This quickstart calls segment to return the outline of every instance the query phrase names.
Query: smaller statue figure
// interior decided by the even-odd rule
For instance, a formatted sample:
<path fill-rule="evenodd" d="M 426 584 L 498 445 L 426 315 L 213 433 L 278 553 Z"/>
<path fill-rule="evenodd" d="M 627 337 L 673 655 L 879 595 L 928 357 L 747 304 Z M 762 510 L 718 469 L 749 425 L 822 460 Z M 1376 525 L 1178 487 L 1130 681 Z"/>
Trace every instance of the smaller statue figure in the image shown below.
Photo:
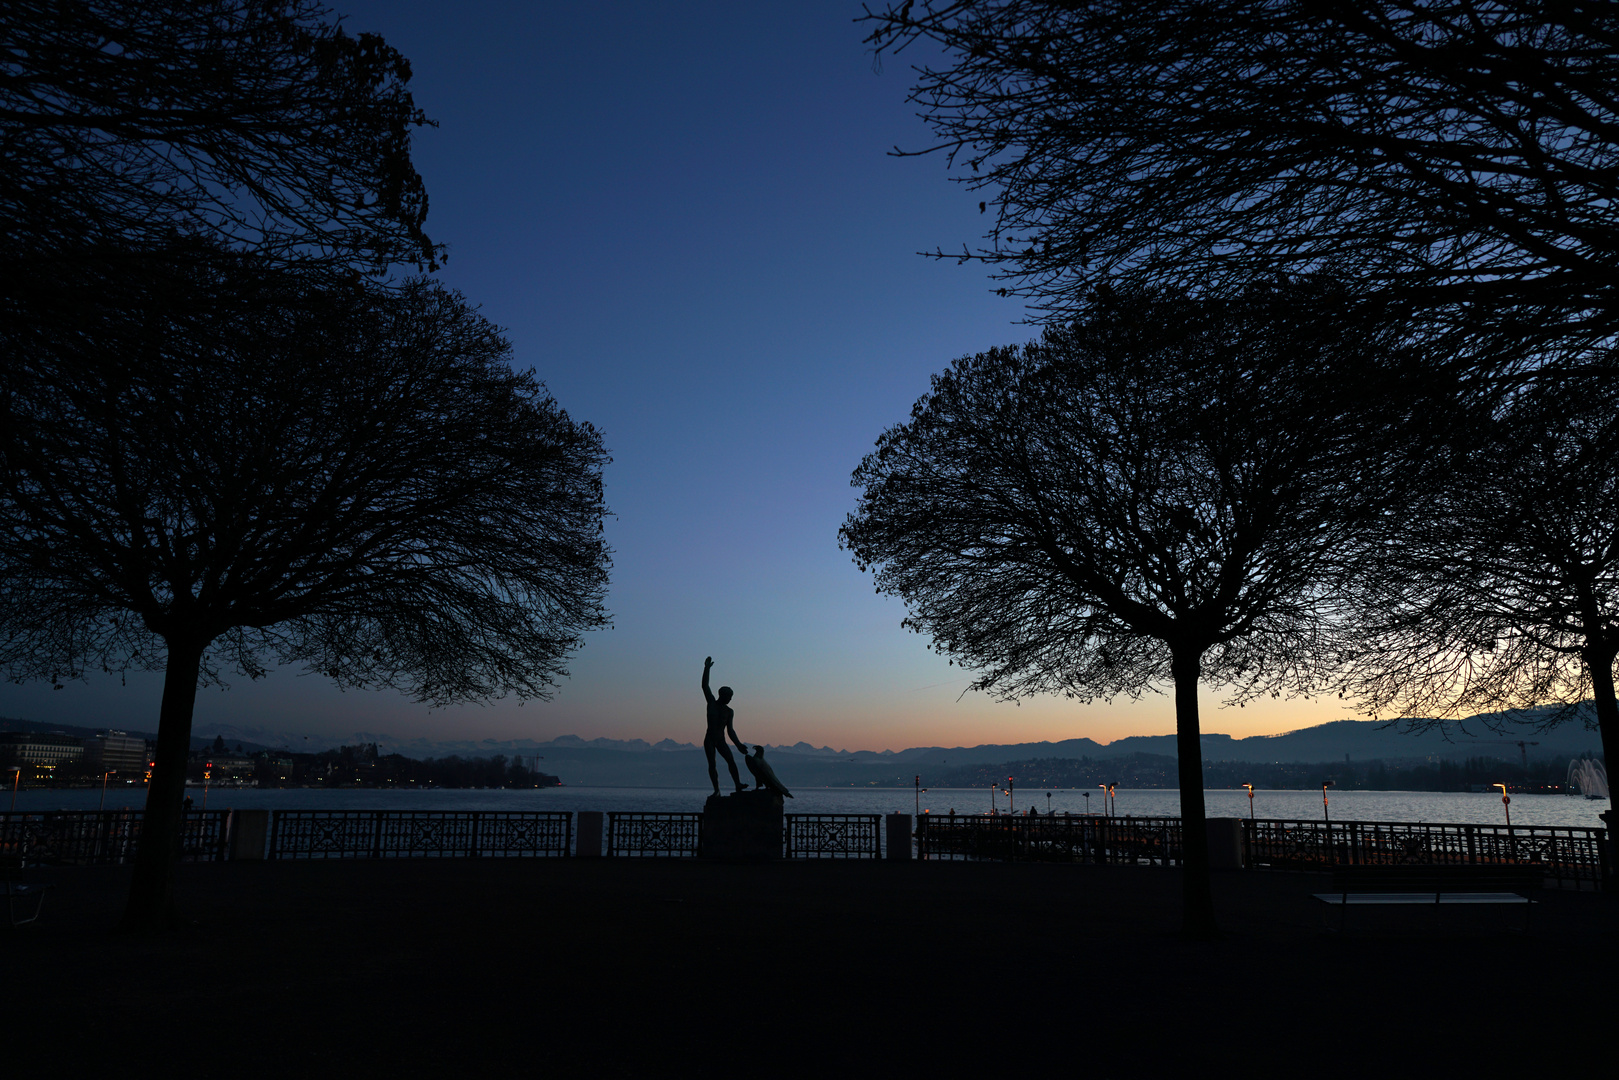
<path fill-rule="evenodd" d="M 791 799 L 793 794 L 778 780 L 772 768 L 764 759 L 764 746 L 757 745 L 753 754 L 744 753 L 744 761 L 755 782 L 755 789 L 760 790 L 769 790 Z"/>

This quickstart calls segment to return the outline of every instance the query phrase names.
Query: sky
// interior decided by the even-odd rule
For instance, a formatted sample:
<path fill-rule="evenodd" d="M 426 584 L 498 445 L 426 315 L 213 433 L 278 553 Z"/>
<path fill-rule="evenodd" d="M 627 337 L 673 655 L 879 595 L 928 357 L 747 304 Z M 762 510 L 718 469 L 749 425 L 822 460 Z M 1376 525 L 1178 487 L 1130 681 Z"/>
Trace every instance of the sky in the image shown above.
<path fill-rule="evenodd" d="M 434 711 L 394 692 L 348 692 L 291 668 L 199 693 L 194 733 L 221 725 L 337 740 L 357 731 L 427 739 L 667 738 L 701 741 L 701 662 L 715 657 L 714 683 L 730 685 L 743 740 L 867 750 L 1161 734 L 1175 727 L 1170 695 L 1084 704 L 1055 698 L 1006 703 L 964 690 L 972 678 L 901 627 L 902 603 L 881 595 L 837 546 L 837 529 L 857 501 L 848 476 L 884 429 L 903 421 L 933 374 L 957 357 L 1033 337 L 1020 302 L 995 296 L 985 268 L 916 254 L 976 245 L 988 221 L 939 156 L 896 158 L 889 150 L 925 148 L 929 133 L 904 100 L 911 81 L 907 56 L 873 62 L 855 3 L 833 0 L 787 4 L 356 0 L 336 5 L 351 32 L 377 32 L 412 61 L 415 100 L 439 126 L 416 133 L 412 157 L 430 192 L 429 235 L 450 247 L 441 277 L 507 332 L 518 368 L 534 368 L 569 414 L 598 426 L 614 459 L 605 474 L 614 562 L 608 604 L 614 628 L 588 634 L 551 702 L 464 704 Z M 156 730 L 161 674 L 0 688 L 0 715 L 57 723 Z M 1202 730 L 1242 736 L 1284 731 L 1350 716 L 1340 702 L 1284 700 L 1221 710 L 1218 687 L 1203 694 Z"/>

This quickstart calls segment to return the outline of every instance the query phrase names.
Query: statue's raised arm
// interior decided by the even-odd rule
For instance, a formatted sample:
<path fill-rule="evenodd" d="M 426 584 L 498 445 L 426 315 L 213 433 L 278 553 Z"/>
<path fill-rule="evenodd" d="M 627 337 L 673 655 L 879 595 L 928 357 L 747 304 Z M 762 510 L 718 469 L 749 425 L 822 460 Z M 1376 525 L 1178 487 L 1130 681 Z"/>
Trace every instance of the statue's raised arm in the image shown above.
<path fill-rule="evenodd" d="M 712 704 L 715 703 L 715 698 L 710 689 L 709 680 L 710 670 L 713 664 L 712 656 L 705 658 L 701 683 L 702 690 L 708 703 Z"/>

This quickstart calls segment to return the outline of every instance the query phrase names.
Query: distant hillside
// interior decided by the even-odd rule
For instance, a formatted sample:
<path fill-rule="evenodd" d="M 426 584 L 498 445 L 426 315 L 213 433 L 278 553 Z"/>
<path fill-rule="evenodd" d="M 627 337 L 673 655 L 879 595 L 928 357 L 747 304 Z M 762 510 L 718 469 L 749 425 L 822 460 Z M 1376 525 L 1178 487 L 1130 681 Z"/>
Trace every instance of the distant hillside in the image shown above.
<path fill-rule="evenodd" d="M 1235 739 L 1221 733 L 1203 736 L 1204 763 L 1306 764 L 1383 761 L 1388 769 L 1476 758 L 1520 759 L 1519 739 L 1540 744 L 1526 747 L 1530 761 L 1565 761 L 1582 753 L 1600 753 L 1600 738 L 1583 726 L 1588 710 L 1548 733 L 1538 733 L 1520 720 L 1510 735 L 1494 734 L 1487 724 L 1511 722 L 1502 717 L 1476 717 L 1462 725 L 1474 734 L 1407 733 L 1372 721 L 1338 721 L 1285 734 Z M 946 784 L 949 776 L 965 782 L 981 768 L 1012 762 L 1091 759 L 1095 763 L 1127 758 L 1143 763 L 1141 779 L 1155 771 L 1148 759 L 1175 761 L 1177 754 L 1173 735 L 1129 737 L 1104 745 L 1089 739 L 947 748 L 925 747 L 883 752 L 845 752 L 805 746 L 769 747 L 766 754 L 784 783 L 808 787 L 909 787 L 920 774 L 923 784 Z M 497 752 L 543 754 L 543 767 L 573 785 L 703 788 L 708 784 L 704 754 L 692 744 L 625 742 L 568 737 L 519 749 L 504 743 Z M 729 782 L 721 765 L 722 783 Z"/>
<path fill-rule="evenodd" d="M 0 717 L 0 732 L 19 732 L 62 733 L 79 739 L 89 739 L 108 731 L 108 726 L 92 728 L 63 724 L 54 724 L 11 718 Z M 244 751 L 249 753 L 277 748 L 226 736 L 228 747 L 235 749 L 239 744 Z M 212 745 L 216 733 L 211 732 L 206 737 L 194 734 L 190 741 L 192 749 L 199 749 Z M 113 726 L 112 730 L 121 731 L 128 735 L 156 742 L 157 734 Z"/>
<path fill-rule="evenodd" d="M 1461 791 L 1484 790 L 1495 783 L 1506 783 L 1515 791 L 1561 792 L 1567 778 L 1567 760 L 1541 759 L 1522 764 L 1514 746 L 1505 754 L 1429 762 L 1418 759 L 1392 765 L 1380 759 L 1304 763 L 1204 762 L 1203 775 L 1205 788 L 1237 789 L 1251 783 L 1257 789 L 1315 790 L 1326 780 L 1341 790 Z M 1019 792 L 1046 789 L 1093 789 L 1108 783 L 1126 789 L 1163 789 L 1179 787 L 1178 758 L 1163 755 L 1135 754 L 1111 759 L 1034 759 L 964 767 L 933 775 L 930 784 L 935 789 L 1004 787 L 1009 776 Z"/>
<path fill-rule="evenodd" d="M 1411 732 L 1411 722 L 1336 721 L 1277 735 L 1239 738 L 1207 733 L 1201 739 L 1204 763 L 1302 764 L 1382 761 L 1390 768 L 1478 758 L 1521 760 L 1519 740 L 1530 761 L 1556 761 L 1602 750 L 1588 702 L 1550 731 L 1535 730 L 1553 717 L 1554 710 L 1476 716 L 1442 731 Z M 451 756 L 541 758 L 540 767 L 571 785 L 705 788 L 708 783 L 706 762 L 699 746 L 665 739 L 653 744 L 644 740 L 584 739 L 570 734 L 549 740 L 457 740 L 401 739 L 380 733 L 356 732 L 338 739 L 214 724 L 193 736 L 193 746 L 208 745 L 217 733 L 232 747 L 318 751 L 340 746 L 376 744 L 382 754 L 398 753 L 416 760 Z M 916 747 L 898 751 L 845 751 L 804 743 L 767 747 L 767 757 L 788 787 L 908 787 L 919 774 L 925 786 L 966 768 L 1051 759 L 1105 761 L 1145 755 L 1176 759 L 1174 735 L 1124 737 L 1105 745 L 1086 738 L 1015 744 L 986 744 L 970 747 Z M 91 729 L 0 719 L 0 730 L 60 730 L 83 737 L 94 733 Z"/>

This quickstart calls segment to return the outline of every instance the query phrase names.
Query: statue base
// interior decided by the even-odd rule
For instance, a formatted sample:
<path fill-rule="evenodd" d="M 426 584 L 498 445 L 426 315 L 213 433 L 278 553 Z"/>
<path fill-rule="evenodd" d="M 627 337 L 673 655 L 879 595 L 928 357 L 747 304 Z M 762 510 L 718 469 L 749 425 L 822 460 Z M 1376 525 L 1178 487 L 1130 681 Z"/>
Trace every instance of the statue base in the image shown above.
<path fill-rule="evenodd" d="M 784 841 L 783 797 L 772 791 L 751 790 L 727 795 L 712 795 L 704 806 L 700 858 L 745 861 L 768 861 L 782 857 Z"/>

